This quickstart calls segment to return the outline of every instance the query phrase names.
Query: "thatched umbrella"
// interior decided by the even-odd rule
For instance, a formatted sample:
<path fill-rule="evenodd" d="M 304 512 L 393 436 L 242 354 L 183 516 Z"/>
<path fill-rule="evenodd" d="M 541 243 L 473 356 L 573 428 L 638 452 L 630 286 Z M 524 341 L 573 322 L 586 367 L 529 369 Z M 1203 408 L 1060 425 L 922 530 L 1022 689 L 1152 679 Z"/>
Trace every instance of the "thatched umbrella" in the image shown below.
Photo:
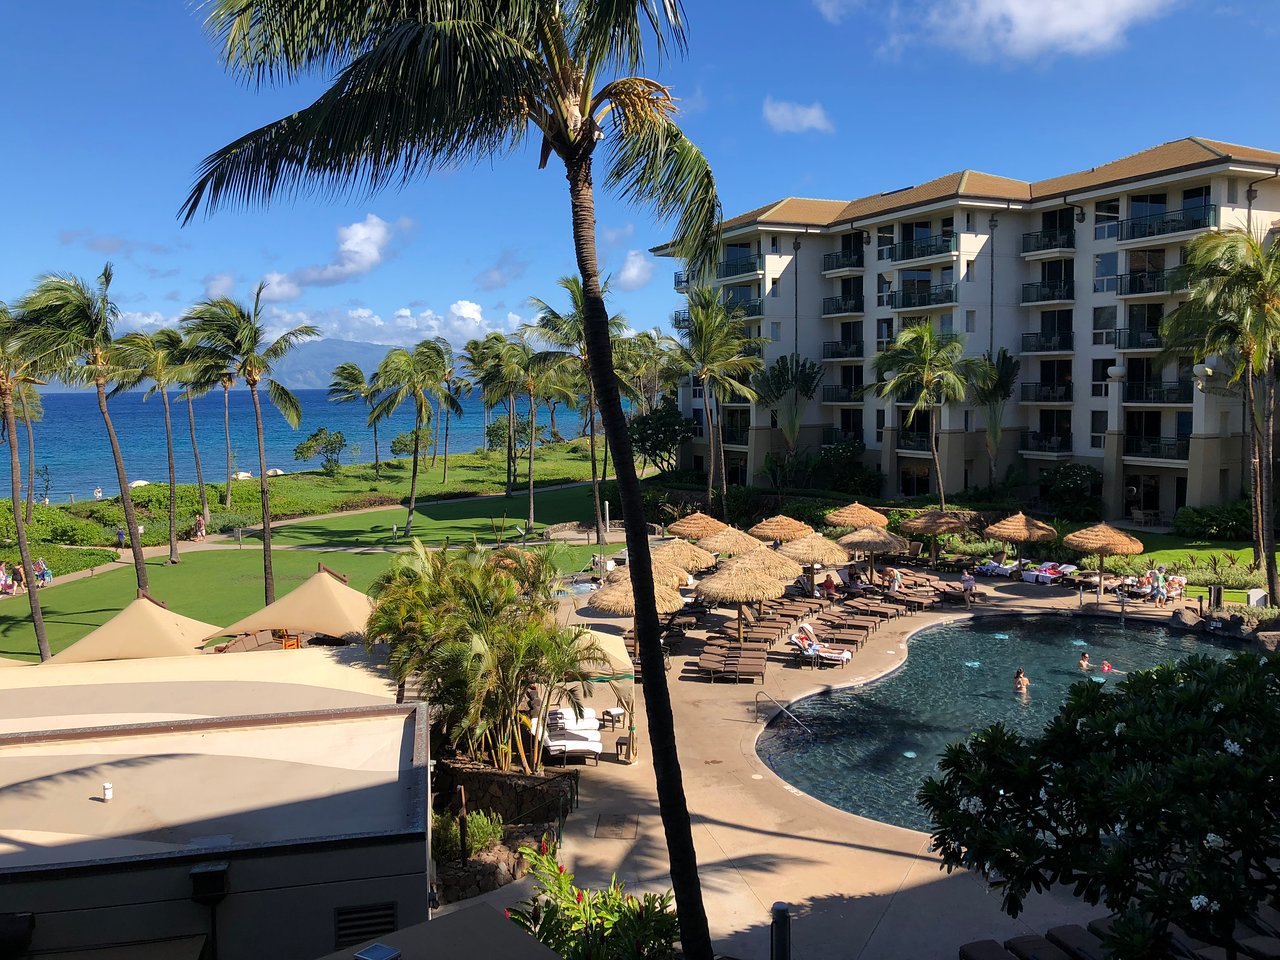
<path fill-rule="evenodd" d="M 876 553 L 904 550 L 907 546 L 906 541 L 882 528 L 873 526 L 863 528 L 839 538 L 837 543 L 851 551 L 867 552 L 869 556 L 868 572 L 871 579 L 875 578 L 874 557 Z"/>
<path fill-rule="evenodd" d="M 660 544 L 653 549 L 651 556 L 654 561 L 670 564 L 692 572 L 708 569 L 716 564 L 715 554 L 691 544 L 687 540 L 676 539 Z"/>
<path fill-rule="evenodd" d="M 833 526 L 870 527 L 885 527 L 888 522 L 888 517 L 873 509 L 865 506 L 856 501 L 827 515 L 827 523 Z"/>
<path fill-rule="evenodd" d="M 1064 538 L 1064 545 L 1086 554 L 1096 554 L 1099 558 L 1098 585 L 1097 599 L 1100 606 L 1102 599 L 1105 557 L 1116 555 L 1135 555 L 1143 552 L 1144 546 L 1139 540 L 1105 523 L 1101 523 L 1074 532 Z"/>
<path fill-rule="evenodd" d="M 763 541 L 780 541 L 785 542 L 799 539 L 814 533 L 812 527 L 796 519 L 783 515 L 778 515 L 760 522 L 751 528 L 748 532 L 751 536 Z"/>
<path fill-rule="evenodd" d="M 603 613 L 621 616 L 635 616 L 635 603 L 631 583 L 621 582 L 604 587 L 589 594 L 587 605 Z M 660 583 L 654 583 L 654 591 L 658 614 L 670 614 L 678 612 L 684 608 L 685 600 L 678 590 Z"/>
<path fill-rule="evenodd" d="M 761 547 L 760 541 L 746 533 L 733 527 L 726 528 L 700 541 L 699 548 L 715 554 L 734 556 L 756 550 Z"/>
<path fill-rule="evenodd" d="M 672 563 L 661 561 L 654 557 L 651 567 L 655 585 L 664 585 L 674 589 L 685 586 L 688 582 L 688 572 Z M 607 574 L 604 579 L 606 584 L 630 583 L 632 568 L 629 564 L 614 569 Z"/>
<path fill-rule="evenodd" d="M 931 561 L 936 561 L 937 551 L 937 539 L 940 535 L 965 533 L 968 529 L 967 523 L 955 515 L 936 509 L 931 509 L 902 522 L 901 529 L 909 534 L 925 535 L 931 537 Z"/>
<path fill-rule="evenodd" d="M 727 524 L 701 512 L 696 512 L 667 525 L 666 529 L 675 536 L 698 540 L 718 532 L 726 528 Z"/>
<path fill-rule="evenodd" d="M 721 570 L 699 583 L 697 590 L 698 595 L 715 603 L 733 603 L 738 605 L 738 637 L 741 642 L 743 635 L 743 604 L 781 597 L 786 590 L 783 582 L 762 572 L 741 567 L 737 569 Z"/>
<path fill-rule="evenodd" d="M 749 571 L 758 572 L 782 581 L 790 581 L 801 575 L 803 569 L 800 564 L 783 554 L 753 540 L 757 544 L 755 549 L 723 562 L 720 571 Z"/>
<path fill-rule="evenodd" d="M 1028 517 L 1020 512 L 986 528 L 984 532 L 987 537 L 1013 543 L 1018 546 L 1017 561 L 1021 560 L 1021 544 L 1026 543 L 1053 541 L 1058 536 L 1057 532 L 1052 526 Z"/>
<path fill-rule="evenodd" d="M 836 565 L 849 562 L 849 553 L 843 547 L 825 537 L 818 534 L 811 535 L 783 544 L 777 551 L 808 568 L 810 591 L 813 591 L 816 578 L 815 565 Z"/>

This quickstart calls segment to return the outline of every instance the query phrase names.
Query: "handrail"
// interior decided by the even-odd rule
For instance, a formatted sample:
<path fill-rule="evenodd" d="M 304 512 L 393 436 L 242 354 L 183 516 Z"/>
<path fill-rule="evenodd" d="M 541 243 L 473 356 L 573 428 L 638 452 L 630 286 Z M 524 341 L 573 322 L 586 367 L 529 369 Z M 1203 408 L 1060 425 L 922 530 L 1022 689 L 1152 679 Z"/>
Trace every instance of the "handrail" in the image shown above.
<path fill-rule="evenodd" d="M 764 695 L 777 706 L 780 712 L 788 716 L 794 721 L 803 729 L 812 736 L 814 735 L 812 730 L 801 721 L 790 711 L 786 707 L 765 691 L 756 691 L 755 698 L 755 713 L 757 721 L 759 720 L 759 698 Z"/>

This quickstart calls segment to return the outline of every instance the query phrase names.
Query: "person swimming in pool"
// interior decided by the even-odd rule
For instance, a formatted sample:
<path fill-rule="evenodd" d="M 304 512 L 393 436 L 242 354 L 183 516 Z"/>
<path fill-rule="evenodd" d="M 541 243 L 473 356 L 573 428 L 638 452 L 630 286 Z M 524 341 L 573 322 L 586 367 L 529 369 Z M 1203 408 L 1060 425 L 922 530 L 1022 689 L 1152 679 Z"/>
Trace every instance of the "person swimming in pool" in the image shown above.
<path fill-rule="evenodd" d="M 1021 694 L 1025 694 L 1029 687 L 1029 679 L 1022 668 L 1017 668 L 1013 678 L 1015 691 Z"/>
<path fill-rule="evenodd" d="M 1083 652 L 1078 662 L 1078 666 L 1081 671 L 1087 671 L 1091 668 L 1092 664 L 1091 664 L 1088 652 Z"/>
<path fill-rule="evenodd" d="M 1109 673 L 1114 672 L 1114 668 L 1110 662 L 1105 659 L 1102 664 L 1102 673 Z"/>

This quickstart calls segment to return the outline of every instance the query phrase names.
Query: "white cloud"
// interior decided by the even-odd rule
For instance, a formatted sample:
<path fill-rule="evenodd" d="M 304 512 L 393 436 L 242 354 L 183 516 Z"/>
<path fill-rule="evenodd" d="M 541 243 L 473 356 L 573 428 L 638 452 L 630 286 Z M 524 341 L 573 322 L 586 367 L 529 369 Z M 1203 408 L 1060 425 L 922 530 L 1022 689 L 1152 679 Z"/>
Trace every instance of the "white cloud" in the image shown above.
<path fill-rule="evenodd" d="M 654 270 L 654 261 L 642 250 L 632 250 L 627 253 L 622 267 L 613 278 L 613 284 L 619 289 L 625 291 L 634 291 L 642 288 L 648 284 L 652 278 Z"/>
<path fill-rule="evenodd" d="M 861 0 L 813 0 L 814 5 L 824 19 L 833 24 L 838 24 Z"/>
<path fill-rule="evenodd" d="M 315 286 L 334 286 L 368 273 L 380 264 L 393 241 L 413 224 L 404 217 L 393 224 L 370 212 L 363 220 L 337 228 L 338 246 L 330 262 L 301 268 L 288 273 L 270 272 L 264 278 L 270 285 L 263 295 L 263 300 L 278 301 L 293 299 L 301 295 L 305 288 Z"/>
<path fill-rule="evenodd" d="M 477 274 L 474 281 L 479 288 L 486 291 L 498 289 L 506 286 L 523 276 L 528 266 L 528 261 L 520 258 L 514 249 L 504 249 L 499 255 L 497 260 L 493 265 Z"/>
<path fill-rule="evenodd" d="M 178 321 L 178 317 L 169 317 L 157 311 L 122 311 L 117 322 L 117 333 L 139 331 L 150 332 L 165 326 L 175 326 Z"/>
<path fill-rule="evenodd" d="M 628 239 L 634 235 L 635 231 L 635 227 L 633 223 L 628 223 L 620 227 L 608 228 L 601 229 L 600 234 L 601 243 L 608 246 L 614 246 Z"/>
<path fill-rule="evenodd" d="M 807 105 L 787 101 L 775 100 L 770 96 L 766 96 L 763 105 L 763 117 L 767 124 L 777 133 L 798 133 L 812 130 L 820 132 L 833 132 L 835 128 L 821 104 L 817 102 Z"/>
<path fill-rule="evenodd" d="M 225 272 L 207 275 L 203 278 L 205 297 L 211 299 L 230 296 L 234 290 L 236 278 L 234 274 Z"/>
<path fill-rule="evenodd" d="M 275 302 L 291 300 L 301 296 L 302 288 L 289 275 L 278 272 L 269 272 L 263 278 L 265 287 L 262 293 L 262 300 L 268 302 Z"/>

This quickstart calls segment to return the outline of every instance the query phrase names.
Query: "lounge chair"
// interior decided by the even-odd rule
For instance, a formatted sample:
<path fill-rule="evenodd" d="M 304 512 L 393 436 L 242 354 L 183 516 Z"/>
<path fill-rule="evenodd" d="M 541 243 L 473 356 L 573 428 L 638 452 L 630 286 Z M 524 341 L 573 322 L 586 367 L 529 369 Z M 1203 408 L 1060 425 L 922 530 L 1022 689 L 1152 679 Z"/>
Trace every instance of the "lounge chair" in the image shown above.
<path fill-rule="evenodd" d="M 1034 574 L 1034 582 L 1047 585 L 1059 584 L 1066 578 L 1077 571 L 1078 567 L 1072 564 L 1045 564 Z M 1025 571 L 1023 580 L 1027 579 Z"/>
<path fill-rule="evenodd" d="M 788 642 L 798 660 L 809 659 L 816 664 L 823 663 L 837 665 L 843 668 L 851 660 L 853 653 L 849 648 L 819 641 L 811 634 L 801 633 L 791 635 Z"/>
<path fill-rule="evenodd" d="M 600 741 L 570 741 L 559 739 L 553 739 L 545 733 L 542 740 L 544 758 L 560 757 L 562 763 L 567 764 L 568 757 L 577 756 L 584 758 L 592 758 L 598 764 L 603 747 Z"/>
<path fill-rule="evenodd" d="M 601 742 L 601 736 L 598 721 L 591 721 L 597 724 L 595 728 L 584 728 L 578 729 L 562 727 L 548 721 L 544 734 L 547 739 L 568 742 Z M 536 735 L 539 731 L 539 722 L 537 718 L 530 718 L 530 731 Z"/>
<path fill-rule="evenodd" d="M 1035 935 L 1027 935 L 1011 938 L 1005 941 L 1005 948 L 1020 960 L 1073 960 L 1069 954 L 1045 938 Z"/>
<path fill-rule="evenodd" d="M 988 939 L 969 943 L 961 946 L 959 952 L 959 960 L 1013 960 L 1013 955 L 1004 949 L 1002 945 L 996 941 Z"/>
<path fill-rule="evenodd" d="M 1018 567 L 1017 562 L 1011 564 L 993 559 L 974 568 L 974 573 L 989 577 L 1009 577 Z"/>
<path fill-rule="evenodd" d="M 1046 936 L 1049 941 L 1060 948 L 1076 960 L 1106 960 L 1109 955 L 1099 938 L 1084 927 L 1076 925 L 1063 925 L 1049 929 Z"/>
<path fill-rule="evenodd" d="M 713 682 L 720 677 L 731 676 L 737 681 L 747 677 L 754 681 L 758 677 L 763 684 L 767 662 L 765 656 L 741 655 L 724 655 L 720 656 L 704 654 L 698 661 L 698 669 L 710 674 Z"/>

